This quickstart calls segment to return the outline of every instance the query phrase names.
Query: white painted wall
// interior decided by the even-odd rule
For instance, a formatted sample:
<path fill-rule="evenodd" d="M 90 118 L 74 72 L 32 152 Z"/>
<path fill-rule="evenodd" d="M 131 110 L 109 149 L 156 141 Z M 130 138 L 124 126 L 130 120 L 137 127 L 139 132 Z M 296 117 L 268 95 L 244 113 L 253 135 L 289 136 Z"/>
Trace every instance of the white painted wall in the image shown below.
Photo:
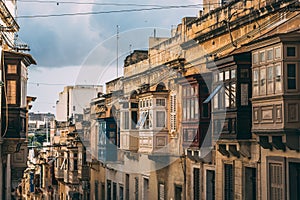
<path fill-rule="evenodd" d="M 76 115 L 74 114 L 83 114 L 83 109 L 86 108 L 90 107 L 90 103 L 93 98 L 97 97 L 98 92 L 103 92 L 103 87 L 101 86 L 69 86 L 64 88 L 64 91 L 59 94 L 59 99 L 56 105 L 56 120 L 59 121 L 67 121 L 69 117 L 74 116 Z"/>

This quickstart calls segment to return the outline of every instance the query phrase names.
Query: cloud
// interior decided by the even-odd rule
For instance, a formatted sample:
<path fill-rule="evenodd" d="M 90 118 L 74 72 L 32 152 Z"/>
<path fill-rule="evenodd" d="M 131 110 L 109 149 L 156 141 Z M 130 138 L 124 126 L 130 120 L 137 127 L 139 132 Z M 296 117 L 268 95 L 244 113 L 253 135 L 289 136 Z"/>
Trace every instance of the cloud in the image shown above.
<path fill-rule="evenodd" d="M 120 32 L 122 32 L 138 28 L 150 27 L 165 28 L 170 29 L 172 25 L 175 25 L 181 22 L 181 18 L 188 15 L 191 16 L 196 16 L 197 8 L 191 9 L 177 9 L 153 11 L 122 13 L 105 14 L 84 16 L 54 17 L 46 18 L 18 19 L 21 29 L 19 35 L 21 39 L 29 44 L 31 48 L 31 53 L 37 60 L 40 66 L 47 67 L 58 67 L 80 65 L 89 54 L 89 52 L 99 44 L 116 34 L 116 26 L 120 25 Z M 133 7 L 121 7 L 109 6 L 61 4 L 27 3 L 20 1 L 18 4 L 18 15 L 54 14 L 97 11 L 101 11 L 125 9 L 129 9 Z M 183 5 L 182 1 L 177 0 L 165 1 L 152 0 L 144 2 L 142 4 L 175 5 Z M 127 38 L 132 40 L 127 42 L 123 48 L 129 49 L 129 43 L 133 43 L 141 37 Z M 134 0 L 124 3 L 134 3 L 141 4 L 139 0 Z M 193 4 L 196 2 L 190 1 L 185 1 L 184 4 Z M 110 1 L 97 1 L 97 3 L 105 2 L 106 3 Z M 109 47 L 111 52 L 116 47 Z M 147 39 L 143 42 L 147 43 Z"/>

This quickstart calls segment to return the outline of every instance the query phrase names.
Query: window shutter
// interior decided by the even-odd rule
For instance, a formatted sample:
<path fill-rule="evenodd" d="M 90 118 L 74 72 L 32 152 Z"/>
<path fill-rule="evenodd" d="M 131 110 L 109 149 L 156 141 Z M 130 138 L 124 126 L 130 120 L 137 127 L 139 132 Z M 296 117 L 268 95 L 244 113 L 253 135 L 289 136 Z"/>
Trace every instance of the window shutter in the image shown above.
<path fill-rule="evenodd" d="M 284 188 L 283 181 L 283 167 L 281 163 L 270 163 L 269 166 L 270 185 L 270 199 L 274 200 L 278 200 L 283 199 L 283 186 Z"/>
<path fill-rule="evenodd" d="M 176 94 L 172 94 L 170 100 L 170 128 L 171 132 L 175 132 L 176 130 Z"/>
<path fill-rule="evenodd" d="M 225 192 L 225 200 L 232 200 L 233 198 L 233 168 L 231 164 L 226 164 L 224 165 L 225 175 L 225 188 L 224 186 Z"/>
<path fill-rule="evenodd" d="M 200 199 L 200 172 L 199 168 L 194 168 L 194 183 L 193 187 L 194 185 L 193 189 L 194 195 L 194 200 L 196 200 Z"/>
<path fill-rule="evenodd" d="M 159 184 L 159 200 L 164 200 L 165 198 L 165 191 L 164 184 Z"/>
<path fill-rule="evenodd" d="M 139 180 L 137 176 L 135 179 L 135 199 L 138 200 L 139 198 Z"/>

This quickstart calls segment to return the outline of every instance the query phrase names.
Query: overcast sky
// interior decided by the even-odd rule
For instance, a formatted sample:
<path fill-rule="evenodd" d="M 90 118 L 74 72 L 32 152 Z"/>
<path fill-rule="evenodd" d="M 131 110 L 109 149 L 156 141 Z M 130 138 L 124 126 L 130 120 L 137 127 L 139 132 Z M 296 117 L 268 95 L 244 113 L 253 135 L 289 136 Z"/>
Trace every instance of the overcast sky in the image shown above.
<path fill-rule="evenodd" d="M 55 113 L 55 103 L 58 98 L 58 93 L 63 90 L 64 85 L 85 84 L 102 84 L 116 77 L 116 39 L 117 25 L 119 25 L 120 38 L 119 41 L 119 76 L 121 72 L 124 57 L 132 50 L 137 49 L 147 49 L 148 45 L 148 37 L 152 36 L 155 28 L 158 36 L 170 36 L 171 27 L 180 23 L 182 18 L 188 16 L 196 16 L 200 7 L 159 10 L 153 10 L 138 12 L 110 13 L 93 15 L 80 15 L 70 16 L 34 18 L 25 18 L 26 16 L 51 15 L 70 13 L 103 12 L 121 10 L 157 8 L 157 6 L 182 6 L 194 4 L 199 4 L 203 1 L 189 0 L 184 1 L 176 0 L 167 0 L 163 1 L 153 0 L 142 1 L 134 0 L 123 1 L 99 0 L 74 0 L 71 2 L 84 3 L 100 3 L 135 4 L 150 4 L 153 6 L 110 6 L 91 4 L 54 3 L 59 1 L 54 1 L 51 3 L 44 3 L 40 0 L 19 0 L 17 12 L 20 17 L 17 19 L 20 26 L 19 38 L 30 46 L 31 50 L 30 52 L 37 61 L 38 65 L 30 67 L 29 76 L 28 95 L 36 96 L 37 100 L 33 105 L 32 111 L 37 112 L 51 112 Z"/>

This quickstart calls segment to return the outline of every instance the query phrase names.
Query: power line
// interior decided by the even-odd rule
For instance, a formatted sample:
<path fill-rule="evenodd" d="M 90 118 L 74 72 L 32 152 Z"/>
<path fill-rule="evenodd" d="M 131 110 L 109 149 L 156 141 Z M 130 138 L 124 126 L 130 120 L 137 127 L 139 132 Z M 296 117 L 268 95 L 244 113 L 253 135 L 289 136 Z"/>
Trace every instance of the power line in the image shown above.
<path fill-rule="evenodd" d="M 184 8 L 194 8 L 201 7 L 202 4 L 194 4 L 192 5 L 188 5 L 170 6 L 158 7 L 144 8 L 136 9 L 138 8 L 132 9 L 113 10 L 105 11 L 86 12 L 67 13 L 57 14 L 50 14 L 42 15 L 44 14 L 38 15 L 27 15 L 19 16 L 16 18 L 42 18 L 53 17 L 72 16 L 80 16 L 89 15 L 106 14 L 117 13 L 136 12 L 146 11 L 159 10 L 175 9 Z"/>
<path fill-rule="evenodd" d="M 58 5 L 63 4 L 67 4 L 84 5 L 92 5 L 109 6 L 132 6 L 149 7 L 149 6 L 156 7 L 165 7 L 164 5 L 152 4 L 145 4 L 127 3 L 105 3 L 87 2 L 82 2 L 68 1 L 64 1 L 46 0 L 45 1 L 39 0 L 18 0 L 18 2 L 27 3 L 37 3 L 44 4 L 42 3 L 49 4 L 56 4 Z M 196 4 L 199 5 L 221 5 L 221 3 L 209 3 L 205 4 L 201 3 L 203 4 Z M 179 5 L 173 5 L 176 6 L 181 6 Z"/>
<path fill-rule="evenodd" d="M 69 84 L 55 83 L 47 83 L 33 82 L 28 82 L 28 84 L 31 84 L 39 86 L 39 85 L 54 86 L 64 86 Z"/>
<path fill-rule="evenodd" d="M 56 4 L 58 5 L 63 4 L 67 4 L 84 5 L 91 5 L 108 6 L 134 6 L 147 7 L 151 6 L 162 7 L 161 5 L 149 4 L 144 4 L 126 3 L 103 3 L 87 2 L 83 2 L 65 1 L 57 1 L 49 0 L 45 1 L 37 0 L 19 0 L 19 2 L 26 3 L 39 3 L 52 4 Z"/>

